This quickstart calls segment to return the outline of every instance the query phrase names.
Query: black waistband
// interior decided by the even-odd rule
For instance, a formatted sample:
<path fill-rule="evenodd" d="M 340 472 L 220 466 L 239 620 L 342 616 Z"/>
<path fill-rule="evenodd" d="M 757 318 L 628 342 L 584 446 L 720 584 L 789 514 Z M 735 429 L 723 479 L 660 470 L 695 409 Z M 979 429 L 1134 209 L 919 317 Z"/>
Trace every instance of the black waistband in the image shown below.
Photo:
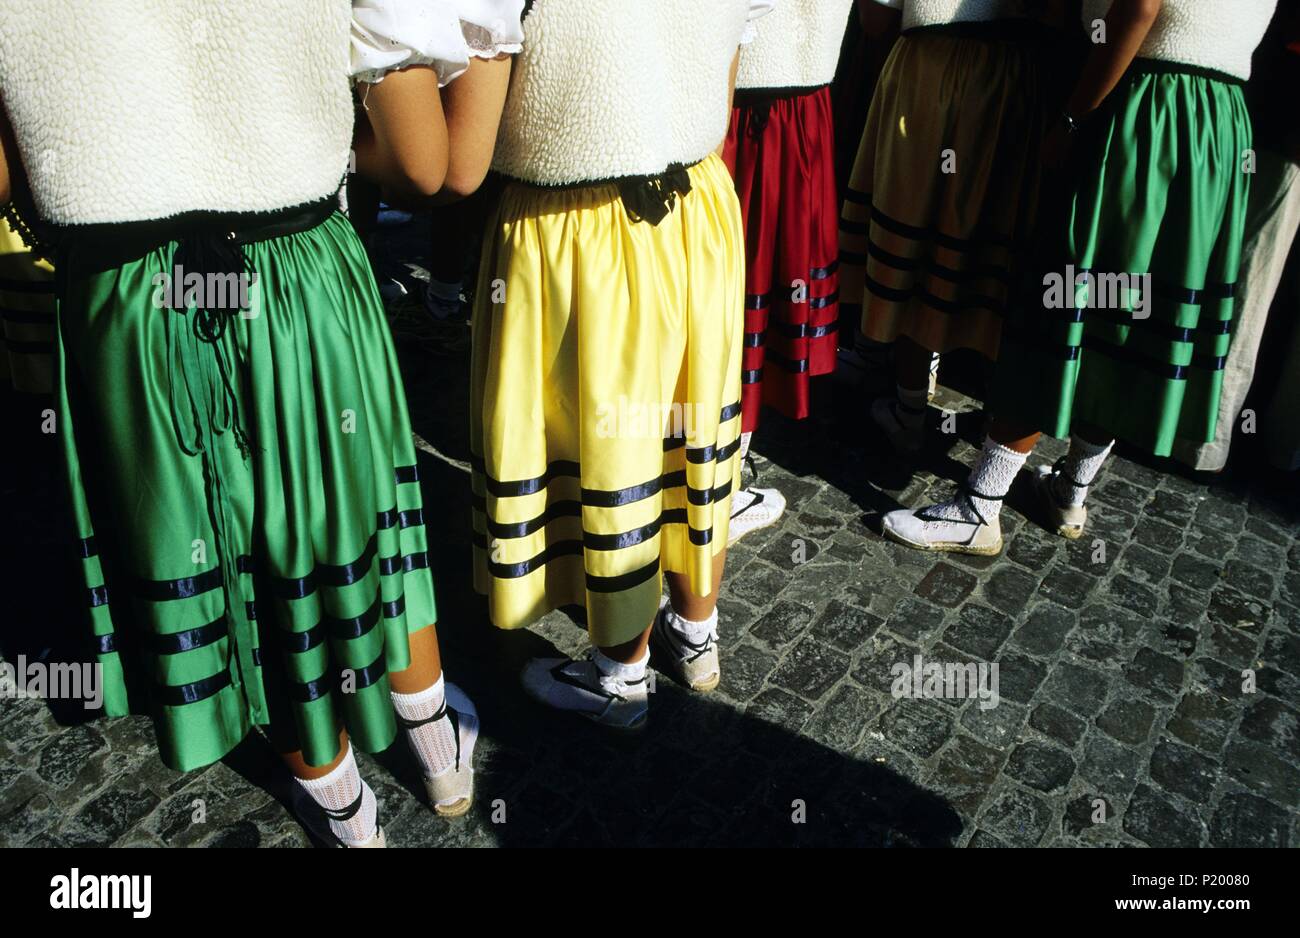
<path fill-rule="evenodd" d="M 765 106 L 780 101 L 806 96 L 828 88 L 829 84 L 802 86 L 737 88 L 734 93 L 734 106 L 741 107 Z"/>
<path fill-rule="evenodd" d="M 704 160 L 700 160 L 689 164 L 672 164 L 663 173 L 594 179 L 562 184 L 540 183 L 503 175 L 510 182 L 536 189 L 562 191 L 614 186 L 618 189 L 623 202 L 634 222 L 645 221 L 657 226 L 671 210 L 678 195 L 685 195 L 691 190 L 688 170 Z"/>
<path fill-rule="evenodd" d="M 287 236 L 312 229 L 327 220 L 338 208 L 337 198 L 332 195 L 316 201 L 269 212 L 241 213 L 194 211 L 167 218 L 116 223 L 63 226 L 51 226 L 58 258 L 66 262 L 70 252 L 75 250 L 77 268 L 83 271 L 106 270 L 121 266 L 171 242 L 223 244 L 233 249 L 249 244 Z"/>
<path fill-rule="evenodd" d="M 1236 76 L 1207 67 L 1171 61 L 1147 58 L 1135 58 L 1130 66 L 1129 75 L 1154 74 L 1181 74 L 1204 78 L 1238 86 L 1245 86 L 1246 81 Z"/>

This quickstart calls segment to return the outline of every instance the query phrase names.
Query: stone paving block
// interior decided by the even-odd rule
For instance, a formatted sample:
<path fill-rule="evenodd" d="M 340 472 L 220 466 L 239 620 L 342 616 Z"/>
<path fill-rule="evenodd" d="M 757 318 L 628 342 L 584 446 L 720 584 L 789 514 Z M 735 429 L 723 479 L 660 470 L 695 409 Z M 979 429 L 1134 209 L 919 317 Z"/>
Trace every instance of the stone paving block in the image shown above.
<path fill-rule="evenodd" d="M 1007 638 L 1015 624 L 1014 618 L 989 607 L 969 601 L 961 607 L 956 621 L 949 625 L 944 633 L 944 640 L 953 647 L 983 660 L 992 661 L 998 650 Z"/>
<path fill-rule="evenodd" d="M 1223 752 L 1222 763 L 1228 774 L 1256 793 L 1274 802 L 1293 809 L 1300 805 L 1300 767 L 1270 747 L 1246 740 L 1231 742 Z"/>
<path fill-rule="evenodd" d="M 1099 794 L 1109 799 L 1119 799 L 1124 797 L 1135 787 L 1143 760 L 1138 750 L 1116 742 L 1099 733 L 1094 733 L 1085 741 L 1083 757 L 1079 765 L 1079 775 L 1095 786 Z"/>
<path fill-rule="evenodd" d="M 811 638 L 805 638 L 796 645 L 783 660 L 771 677 L 772 683 L 791 691 L 809 700 L 816 700 L 824 696 L 837 681 L 847 673 L 850 661 L 849 656 Z"/>
<path fill-rule="evenodd" d="M 980 820 L 980 824 L 1011 846 L 1026 847 L 1037 845 L 1047 832 L 1052 816 L 1051 803 L 1041 795 L 1021 788 L 1006 786 L 985 810 Z"/>
<path fill-rule="evenodd" d="M 1029 723 L 1032 727 L 1069 748 L 1073 748 L 1083 736 L 1087 728 L 1086 721 L 1053 703 L 1045 702 L 1036 707 L 1030 714 Z"/>
<path fill-rule="evenodd" d="M 960 605 L 970 594 L 978 582 L 973 574 L 940 561 L 922 579 L 915 589 L 917 595 L 939 606 L 950 608 Z"/>
<path fill-rule="evenodd" d="M 934 769 L 928 779 L 929 785 L 944 794 L 952 805 L 968 817 L 974 816 L 990 790 L 1006 757 L 1004 753 L 963 734 L 957 734 L 944 748 Z"/>
<path fill-rule="evenodd" d="M 1288 846 L 1290 819 L 1285 809 L 1249 793 L 1236 792 L 1223 795 L 1210 825 L 1209 845 L 1219 847 L 1248 847 L 1271 848 Z"/>
<path fill-rule="evenodd" d="M 1045 793 L 1050 793 L 1065 788 L 1073 776 L 1076 766 L 1075 760 L 1067 752 L 1054 746 L 1034 741 L 1020 743 L 1012 753 L 1007 765 L 1007 773 L 1022 783 Z"/>
<path fill-rule="evenodd" d="M 818 639 L 842 651 L 850 652 L 856 649 L 875 634 L 884 623 L 883 618 L 835 598 L 820 612 L 811 629 L 811 634 Z"/>
<path fill-rule="evenodd" d="M 1144 743 L 1147 739 L 1156 715 L 1156 709 L 1145 701 L 1135 698 L 1124 698 L 1112 702 L 1097 718 L 1097 725 L 1112 738 L 1122 743 L 1137 745 Z"/>
<path fill-rule="evenodd" d="M 1219 774 L 1216 762 L 1192 748 L 1170 740 L 1161 740 L 1153 751 L 1149 768 L 1151 779 L 1165 790 L 1180 795 L 1196 805 L 1207 802 L 1212 794 Z"/>
<path fill-rule="evenodd" d="M 921 642 L 938 634 L 946 615 L 944 610 L 916 597 L 905 597 L 896 606 L 886 622 L 886 628 L 898 635 L 909 640 Z"/>
<path fill-rule="evenodd" d="M 773 647 L 783 646 L 796 640 L 811 623 L 814 615 L 813 609 L 805 605 L 782 599 L 777 601 L 756 623 L 749 631 L 751 636 Z"/>
<path fill-rule="evenodd" d="M 1141 648 L 1125 671 L 1125 676 L 1128 683 L 1147 692 L 1158 699 L 1169 700 L 1173 699 L 1180 693 L 1185 669 L 1183 662 L 1171 656 L 1161 654 L 1149 648 Z"/>
<path fill-rule="evenodd" d="M 1188 811 L 1171 802 L 1168 797 L 1150 786 L 1143 785 L 1138 787 L 1130 801 L 1123 817 L 1123 830 L 1152 847 L 1194 847 L 1199 846 L 1205 834 L 1205 826 Z"/>
<path fill-rule="evenodd" d="M 1077 613 L 1051 602 L 1035 604 L 1024 622 L 1016 631 L 1012 639 L 1012 645 L 1038 657 L 1051 657 L 1064 646 L 1066 638 L 1078 623 Z"/>

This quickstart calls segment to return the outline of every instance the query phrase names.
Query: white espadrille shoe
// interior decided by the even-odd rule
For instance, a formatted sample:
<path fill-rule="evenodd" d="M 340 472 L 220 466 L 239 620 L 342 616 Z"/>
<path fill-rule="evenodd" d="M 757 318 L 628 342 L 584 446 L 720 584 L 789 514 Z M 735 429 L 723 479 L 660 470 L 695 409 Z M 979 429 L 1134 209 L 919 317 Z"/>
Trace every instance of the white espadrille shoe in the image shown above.
<path fill-rule="evenodd" d="M 1087 506 L 1071 506 L 1061 504 L 1055 492 L 1055 486 L 1061 470 L 1059 461 L 1055 466 L 1042 465 L 1035 468 L 1030 474 L 1031 487 L 1034 493 L 1035 501 L 1046 527 L 1064 538 L 1075 540 L 1082 536 L 1087 518 Z"/>
<path fill-rule="evenodd" d="M 992 556 L 1001 553 L 1002 543 L 999 518 L 996 514 L 988 519 L 981 517 L 964 493 L 960 493 L 952 501 L 916 510 L 901 509 L 885 514 L 882 523 L 883 534 L 898 543 L 921 550 L 960 553 L 984 556 Z"/>
<path fill-rule="evenodd" d="M 595 662 L 593 650 L 585 659 L 541 658 L 532 660 L 524 667 L 521 678 L 524 689 L 531 697 L 546 706 L 579 714 L 599 724 L 621 730 L 638 730 L 644 727 L 648 714 L 648 684 L 644 671 L 639 679 L 627 680 L 602 673 Z"/>
<path fill-rule="evenodd" d="M 673 624 L 674 613 L 665 597 L 652 627 L 651 644 L 658 665 L 669 672 L 674 678 L 696 692 L 707 693 L 716 689 L 720 682 L 720 668 L 717 641 L 717 611 L 713 612 L 711 628 L 697 641 L 692 641 Z"/>
<path fill-rule="evenodd" d="M 377 827 L 376 832 L 370 839 L 364 842 L 356 844 L 347 844 L 339 843 L 338 846 L 352 848 L 386 848 L 386 836 L 383 827 Z"/>
<path fill-rule="evenodd" d="M 427 795 L 435 813 L 444 818 L 454 818 L 466 814 L 472 806 L 474 781 L 473 756 L 479 730 L 479 720 L 476 709 L 465 693 L 457 685 L 445 682 L 443 706 L 428 720 L 409 721 L 398 717 L 399 724 L 408 730 L 442 719 L 449 719 L 455 736 L 457 748 L 453 762 L 439 773 L 424 778 Z"/>
<path fill-rule="evenodd" d="M 900 410 L 906 407 L 895 397 L 881 397 L 873 401 L 870 410 L 872 420 L 897 452 L 908 455 L 914 455 L 922 449 L 924 441 L 924 422 L 912 427 L 903 423 L 899 415 Z M 924 408 L 918 412 L 924 415 Z"/>

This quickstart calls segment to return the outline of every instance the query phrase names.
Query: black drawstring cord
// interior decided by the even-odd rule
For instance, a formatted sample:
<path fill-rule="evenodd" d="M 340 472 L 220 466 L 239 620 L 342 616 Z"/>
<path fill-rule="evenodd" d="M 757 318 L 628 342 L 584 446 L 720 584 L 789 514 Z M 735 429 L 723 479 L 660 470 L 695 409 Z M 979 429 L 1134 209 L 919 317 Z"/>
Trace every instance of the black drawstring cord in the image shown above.
<path fill-rule="evenodd" d="M 238 400 L 233 383 L 232 370 L 220 342 L 230 320 L 240 314 L 244 283 L 248 275 L 247 261 L 235 232 L 220 233 L 207 229 L 196 229 L 180 238 L 173 256 L 173 276 L 180 275 L 183 281 L 172 289 L 169 302 L 180 301 L 180 306 L 172 305 L 172 309 L 184 315 L 189 313 L 184 281 L 192 275 L 199 276 L 200 295 L 192 319 L 192 328 L 197 338 L 213 346 L 229 412 L 229 426 L 244 459 L 251 454 L 251 445 L 240 421 Z M 217 278 L 222 278 L 226 285 L 222 303 L 211 295 Z"/>

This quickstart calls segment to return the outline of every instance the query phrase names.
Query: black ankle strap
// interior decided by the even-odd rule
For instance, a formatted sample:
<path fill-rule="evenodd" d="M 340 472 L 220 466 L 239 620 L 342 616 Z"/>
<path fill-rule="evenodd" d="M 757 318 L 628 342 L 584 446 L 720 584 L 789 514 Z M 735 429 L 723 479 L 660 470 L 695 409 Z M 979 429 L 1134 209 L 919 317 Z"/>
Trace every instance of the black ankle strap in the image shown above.
<path fill-rule="evenodd" d="M 1073 487 L 1078 488 L 1088 488 L 1093 483 L 1082 483 L 1065 474 L 1063 470 L 1066 458 L 1062 457 L 1053 464 L 1053 473 Z"/>
<path fill-rule="evenodd" d="M 409 731 L 435 722 L 444 718 L 450 719 L 456 746 L 455 769 L 459 771 L 461 752 L 461 744 L 459 732 L 459 720 L 458 713 L 446 703 L 445 689 L 442 706 L 430 717 L 420 720 L 410 720 L 397 715 L 397 722 L 403 728 Z"/>
<path fill-rule="evenodd" d="M 341 809 L 334 810 L 326 808 L 322 809 L 327 817 L 331 820 L 343 822 L 352 819 L 359 811 L 362 805 L 365 793 L 365 788 L 363 783 L 361 791 L 353 802 Z"/>

